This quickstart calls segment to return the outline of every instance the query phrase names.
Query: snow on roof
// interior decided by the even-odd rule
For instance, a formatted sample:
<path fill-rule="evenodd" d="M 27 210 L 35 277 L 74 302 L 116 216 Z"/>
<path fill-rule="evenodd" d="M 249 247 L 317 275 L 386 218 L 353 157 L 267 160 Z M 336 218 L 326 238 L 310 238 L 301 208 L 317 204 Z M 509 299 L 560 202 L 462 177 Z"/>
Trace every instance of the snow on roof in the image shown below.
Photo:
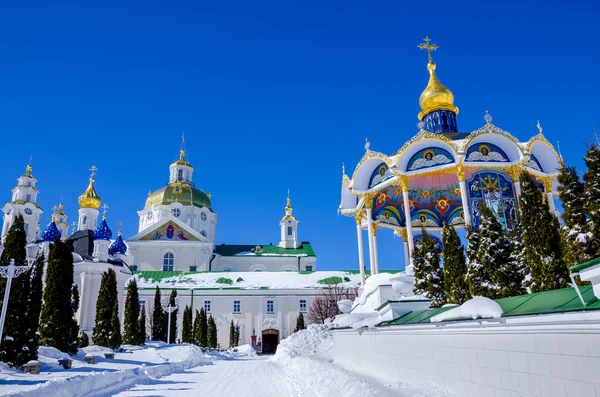
<path fill-rule="evenodd" d="M 163 277 L 162 272 L 140 272 L 135 275 L 139 288 L 153 288 L 157 285 L 160 287 L 190 289 L 225 289 L 229 288 L 242 289 L 320 289 L 329 284 L 339 283 L 345 287 L 352 288 L 358 287 L 361 275 L 350 272 L 340 271 L 293 272 L 277 271 L 256 271 L 254 272 L 210 272 L 173 274 L 169 272 L 171 277 Z"/>
<path fill-rule="evenodd" d="M 479 296 L 476 296 L 459 306 L 436 315 L 430 318 L 430 322 L 439 322 L 455 320 L 473 319 L 473 320 L 481 318 L 500 318 L 503 314 L 503 308 L 496 302 L 488 298 Z"/>

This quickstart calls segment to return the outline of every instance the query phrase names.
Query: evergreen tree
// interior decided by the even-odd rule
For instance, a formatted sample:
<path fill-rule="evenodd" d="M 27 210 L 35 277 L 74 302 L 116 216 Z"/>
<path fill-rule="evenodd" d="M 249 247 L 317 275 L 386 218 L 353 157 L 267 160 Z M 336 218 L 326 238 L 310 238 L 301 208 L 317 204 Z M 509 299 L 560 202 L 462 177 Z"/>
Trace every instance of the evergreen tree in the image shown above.
<path fill-rule="evenodd" d="M 30 284 L 30 290 L 27 311 L 27 318 L 30 323 L 27 332 L 27 348 L 23 353 L 23 361 L 27 362 L 38 358 L 39 337 L 39 325 L 43 294 L 43 276 L 45 257 L 43 253 L 41 253 L 36 260 L 31 271 Z"/>
<path fill-rule="evenodd" d="M 14 366 L 20 366 L 25 363 L 24 357 L 27 353 L 25 346 L 28 346 L 30 335 L 27 331 L 29 327 L 29 322 L 26 316 L 30 285 L 30 270 L 13 279 L 10 293 L 4 328 L 3 339 L 0 343 L 0 360 Z M 5 240 L 5 248 L 0 259 L 0 266 L 6 266 L 10 265 L 10 259 L 14 259 L 15 266 L 27 266 L 25 249 L 26 243 L 26 236 L 23 217 L 19 215 L 11 226 Z M 5 277 L 0 277 L 0 300 L 3 300 L 6 284 Z"/>
<path fill-rule="evenodd" d="M 153 315 L 152 320 L 152 340 L 159 340 L 167 342 L 167 315 L 164 311 L 161 304 L 161 292 L 157 285 L 155 294 Z"/>
<path fill-rule="evenodd" d="M 447 303 L 461 304 L 470 299 L 470 293 L 466 278 L 467 269 L 464 248 L 458 235 L 454 227 L 444 222 L 442 237 L 442 242 L 444 253 L 444 286 L 446 291 Z"/>
<path fill-rule="evenodd" d="M 594 258 L 600 255 L 600 149 L 597 142 L 588 145 L 584 159 L 587 169 L 583 176 L 584 184 L 584 201 L 585 211 L 589 221 L 587 225 L 591 234 L 591 238 L 587 245 L 586 255 L 590 257 Z M 575 216 L 579 215 L 575 211 Z"/>
<path fill-rule="evenodd" d="M 440 256 L 436 249 L 435 243 L 423 227 L 422 232 L 422 244 L 419 249 L 415 249 L 414 258 L 415 286 L 413 291 L 417 295 L 422 295 L 432 300 L 431 307 L 441 307 L 445 302 L 444 280 L 443 279 L 444 274 L 440 266 Z"/>
<path fill-rule="evenodd" d="M 77 347 L 79 348 L 83 348 L 89 346 L 89 340 L 88 336 L 85 331 L 81 330 L 78 337 L 77 342 Z"/>
<path fill-rule="evenodd" d="M 304 317 L 302 313 L 299 313 L 297 320 L 296 326 L 294 332 L 296 332 L 305 329 Z"/>
<path fill-rule="evenodd" d="M 79 308 L 80 298 L 78 288 L 76 284 L 72 284 L 71 303 L 71 310 L 72 314 L 71 329 L 71 338 L 70 336 L 71 343 L 70 348 L 67 352 L 71 355 L 77 354 L 77 350 L 79 331 L 79 325 L 77 322 L 75 317 L 76 313 Z"/>
<path fill-rule="evenodd" d="M 177 309 L 170 314 L 171 318 L 170 327 L 170 340 L 168 343 L 172 344 L 176 343 L 177 329 L 177 315 L 179 310 Z M 174 307 L 176 304 L 177 290 L 173 289 L 170 294 L 169 305 Z M 169 315 L 167 312 L 167 316 Z M 168 316 L 167 319 L 168 322 Z"/>
<path fill-rule="evenodd" d="M 235 341 L 235 327 L 232 319 L 230 325 L 229 343 L 229 347 L 232 348 L 236 346 Z"/>
<path fill-rule="evenodd" d="M 532 292 L 546 291 L 566 287 L 568 278 L 568 270 L 563 259 L 562 245 L 559 222 L 555 215 L 550 212 L 548 204 L 542 198 L 542 193 L 537 184 L 527 172 L 521 174 L 521 194 L 519 199 L 521 215 L 521 222 L 523 226 L 523 244 L 525 248 L 525 257 L 530 269 L 531 278 L 529 284 Z"/>
<path fill-rule="evenodd" d="M 122 343 L 122 338 L 120 322 L 119 318 L 119 314 L 118 299 L 116 299 L 114 304 L 112 313 L 111 318 L 111 329 L 112 327 L 111 333 L 108 339 L 108 347 L 113 349 L 117 349 Z"/>
<path fill-rule="evenodd" d="M 198 310 L 196 310 L 196 312 L 193 325 L 193 343 L 198 346 L 200 346 L 200 314 Z"/>
<path fill-rule="evenodd" d="M 116 274 L 112 268 L 110 268 L 102 274 L 98 297 L 96 306 L 95 323 L 92 334 L 92 342 L 97 345 L 108 347 L 109 345 L 109 338 L 113 330 L 112 321 L 112 317 L 115 303 L 117 300 L 117 285 Z"/>
<path fill-rule="evenodd" d="M 144 345 L 146 340 L 146 316 L 145 307 L 144 310 L 141 310 L 141 314 L 139 318 L 137 330 L 136 345 Z"/>
<path fill-rule="evenodd" d="M 202 347 L 209 347 L 208 330 L 208 319 L 203 307 L 201 307 L 200 314 L 200 322 L 199 333 L 198 338 L 200 343 L 199 346 Z"/>
<path fill-rule="evenodd" d="M 138 331 L 140 313 L 139 296 L 136 279 L 134 278 L 129 282 L 128 286 L 125 305 L 124 320 L 123 327 L 124 325 L 123 339 L 123 343 L 135 345 L 139 344 L 139 329 Z"/>
<path fill-rule="evenodd" d="M 240 326 L 238 323 L 235 328 L 235 334 L 234 336 L 235 346 L 239 346 L 240 334 Z"/>
<path fill-rule="evenodd" d="M 217 327 L 214 319 L 212 315 L 210 315 L 207 321 L 208 322 L 207 331 L 208 343 L 208 347 L 213 348 L 217 348 L 218 341 L 217 338 Z"/>
<path fill-rule="evenodd" d="M 193 338 L 192 315 L 192 310 L 190 306 L 186 306 L 183 313 L 182 328 L 182 343 L 194 343 Z"/>
<path fill-rule="evenodd" d="M 479 226 L 477 232 L 477 251 L 470 250 L 469 254 L 473 256 L 469 259 L 469 265 L 467 277 L 469 282 L 470 290 L 472 296 L 482 296 L 493 299 L 498 297 L 495 273 L 498 267 L 502 264 L 507 262 L 510 253 L 501 226 L 490 209 L 489 209 L 482 200 L 479 204 Z"/>
<path fill-rule="evenodd" d="M 525 255 L 525 249 L 523 243 L 523 230 L 519 215 L 513 221 L 512 230 L 507 231 L 507 237 L 510 243 L 510 253 L 509 260 L 516 273 L 515 277 L 521 280 L 520 286 L 515 283 L 514 288 L 515 288 L 510 296 L 514 296 L 527 293 L 526 287 L 527 285 L 527 280 L 530 274 Z"/>
<path fill-rule="evenodd" d="M 472 269 L 478 267 L 478 259 L 477 254 L 479 246 L 479 233 L 477 229 L 472 225 L 467 225 L 466 228 L 467 245 L 466 250 L 467 272 L 467 280 L 469 280 Z"/>
<path fill-rule="evenodd" d="M 40 344 L 57 348 L 58 350 L 72 354 L 76 353 L 77 333 L 73 334 L 77 326 L 74 316 L 75 302 L 78 306 L 78 296 L 73 297 L 73 280 L 74 274 L 73 259 L 70 247 L 66 242 L 56 240 L 50 247 L 45 285 L 43 292 L 43 301 L 40 318 Z"/>

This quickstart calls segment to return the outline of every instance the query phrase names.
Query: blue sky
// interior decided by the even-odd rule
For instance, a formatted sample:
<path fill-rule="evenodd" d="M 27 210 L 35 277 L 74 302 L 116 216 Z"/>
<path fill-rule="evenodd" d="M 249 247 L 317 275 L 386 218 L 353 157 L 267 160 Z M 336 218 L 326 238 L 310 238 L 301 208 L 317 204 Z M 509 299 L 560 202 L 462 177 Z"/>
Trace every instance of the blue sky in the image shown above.
<path fill-rule="evenodd" d="M 34 2 L 3 4 L 0 14 L 0 131 L 3 151 L 0 160 L 0 201 L 7 201 L 31 154 L 44 212 L 42 226 L 50 221 L 51 207 L 63 199 L 70 222 L 77 219 L 77 197 L 86 188 L 91 164 L 98 166 L 96 188 L 109 207 L 108 221 L 116 233 L 118 220 L 123 220 L 125 237 L 137 233 L 137 210 L 142 209 L 147 193 L 167 183 L 169 164 L 177 157 L 181 134 L 185 131 L 190 163 L 194 164 L 196 186 L 212 194 L 212 203 L 219 216 L 217 243 L 277 244 L 287 189 L 291 188 L 295 216 L 300 220 L 300 238 L 314 243 L 320 269 L 357 269 L 355 220 L 338 216 L 342 161 L 350 174 L 364 153 L 364 138 L 369 137 L 371 149 L 392 154 L 417 132 L 418 97 L 427 83 L 426 55 L 416 47 L 427 34 L 441 48 L 434 54 L 439 79 L 454 92 L 459 111 L 459 130 L 469 132 L 482 126 L 485 109 L 490 110 L 495 124 L 524 140 L 537 133 L 536 123 L 539 118 L 550 142 L 558 141 L 566 162 L 581 167 L 585 141 L 591 138 L 590 124 L 600 124 L 598 113 L 600 85 L 596 70 L 599 63 L 597 18 L 599 5 L 588 2 L 473 2 L 328 1 L 240 2 L 143 2 L 43 4 Z M 403 268 L 402 241 L 389 233 L 378 233 L 380 269 Z"/>

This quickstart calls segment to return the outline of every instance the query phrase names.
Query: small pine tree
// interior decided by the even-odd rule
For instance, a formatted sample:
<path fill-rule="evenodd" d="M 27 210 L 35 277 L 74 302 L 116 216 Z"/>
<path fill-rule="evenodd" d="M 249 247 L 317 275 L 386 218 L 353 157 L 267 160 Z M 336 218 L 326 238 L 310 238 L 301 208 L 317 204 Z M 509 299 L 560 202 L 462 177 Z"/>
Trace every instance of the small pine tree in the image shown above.
<path fill-rule="evenodd" d="M 146 314 L 145 309 L 141 310 L 141 314 L 139 318 L 137 330 L 138 334 L 137 335 L 136 342 L 135 344 L 140 346 L 145 344 L 147 334 L 146 331 Z"/>
<path fill-rule="evenodd" d="M 493 299 L 497 298 L 497 286 L 495 282 L 494 274 L 498 266 L 507 262 L 509 253 L 501 226 L 492 212 L 482 200 L 479 204 L 479 226 L 477 232 L 477 251 L 470 250 L 469 266 L 467 276 L 472 296 L 482 296 Z"/>
<path fill-rule="evenodd" d="M 190 306 L 186 306 L 183 313 L 182 328 L 182 343 L 193 343 L 193 335 L 192 314 L 192 310 Z"/>
<path fill-rule="evenodd" d="M 170 314 L 171 318 L 170 327 L 170 340 L 168 343 L 172 344 L 176 343 L 177 329 L 177 315 L 179 311 L 178 309 Z M 174 307 L 176 304 L 177 290 L 173 289 L 170 294 L 169 305 Z M 167 312 L 167 316 L 169 315 Z M 167 319 L 168 322 L 168 316 Z"/>
<path fill-rule="evenodd" d="M 526 287 L 529 274 L 529 268 L 526 261 L 525 254 L 525 250 L 523 244 L 523 231 L 519 216 L 516 216 L 513 222 L 513 228 L 506 233 L 510 244 L 510 252 L 509 261 L 515 272 L 515 281 L 514 288 L 511 292 L 506 291 L 502 293 L 505 296 L 514 296 L 527 293 Z"/>
<path fill-rule="evenodd" d="M 548 205 L 542 197 L 542 193 L 537 184 L 528 173 L 524 172 L 521 176 L 521 194 L 519 199 L 521 215 L 520 219 L 523 226 L 523 241 L 526 259 L 530 269 L 531 278 L 528 285 L 533 293 L 566 287 L 568 278 L 568 270 L 563 259 L 563 253 L 559 222 L 555 215 L 550 212 Z"/>
<path fill-rule="evenodd" d="M 235 339 L 235 346 L 239 346 L 240 336 L 240 324 L 236 325 L 235 330 L 234 341 Z"/>
<path fill-rule="evenodd" d="M 109 338 L 113 330 L 112 321 L 114 306 L 118 296 L 116 274 L 111 267 L 107 271 L 103 272 L 96 306 L 95 323 L 92 333 L 92 342 L 96 345 L 108 347 L 109 345 Z"/>
<path fill-rule="evenodd" d="M 444 279 L 444 275 L 440 265 L 440 256 L 436 249 L 435 243 L 423 227 L 422 232 L 422 244 L 420 248 L 415 250 L 414 257 L 415 286 L 413 291 L 417 295 L 422 295 L 432 300 L 431 307 L 441 307 L 445 302 Z"/>
<path fill-rule="evenodd" d="M 587 245 L 586 255 L 594 258 L 600 255 L 600 148 L 596 142 L 588 145 L 584 159 L 587 169 L 583 176 L 584 184 L 584 202 L 585 212 L 588 218 L 588 226 L 591 233 L 591 238 Z"/>
<path fill-rule="evenodd" d="M 161 292 L 157 285 L 156 289 L 154 303 L 154 307 L 152 319 L 152 340 L 158 340 L 162 341 L 167 342 L 167 316 L 162 307 L 161 302 Z"/>
<path fill-rule="evenodd" d="M 196 310 L 196 312 L 193 325 L 193 343 L 198 346 L 200 346 L 200 337 L 199 339 L 200 333 L 200 314 L 198 310 Z"/>
<path fill-rule="evenodd" d="M 464 248 L 456 231 L 454 226 L 444 223 L 442 238 L 442 244 L 444 252 L 444 285 L 448 303 L 462 304 L 470 298 L 470 294 L 466 277 L 467 269 L 464 251 Z"/>
<path fill-rule="evenodd" d="M 214 319 L 212 315 L 210 315 L 208 319 L 207 335 L 208 339 L 208 347 L 213 348 L 217 348 L 218 341 L 217 338 L 217 327 Z"/>
<path fill-rule="evenodd" d="M 302 313 L 299 313 L 298 317 L 297 318 L 296 326 L 294 332 L 297 332 L 301 330 L 305 329 L 304 317 Z"/>
<path fill-rule="evenodd" d="M 232 319 L 230 324 L 229 343 L 229 347 L 232 348 L 236 346 L 235 341 L 235 327 Z"/>
<path fill-rule="evenodd" d="M 86 332 L 82 330 L 81 330 L 77 339 L 77 347 L 79 348 L 83 348 L 89 346 L 89 338 Z"/>
<path fill-rule="evenodd" d="M 75 306 L 74 298 L 78 300 L 73 294 L 73 280 L 74 274 L 73 259 L 70 247 L 66 242 L 56 240 L 50 247 L 45 285 L 43 292 L 43 302 L 40 317 L 40 344 L 53 347 L 63 352 L 75 353 L 77 342 L 76 322 L 74 318 Z"/>
<path fill-rule="evenodd" d="M 139 329 L 138 331 L 140 313 L 139 296 L 136 279 L 134 278 L 129 282 L 128 286 L 125 304 L 123 342 L 125 344 L 138 344 L 139 338 Z"/>
<path fill-rule="evenodd" d="M 200 313 L 200 319 L 199 336 L 200 346 L 203 347 L 209 347 L 208 330 L 208 319 L 206 313 L 203 308 L 201 308 Z"/>
<path fill-rule="evenodd" d="M 71 309 L 72 313 L 71 324 L 71 334 L 70 341 L 71 343 L 70 348 L 67 352 L 71 355 L 77 354 L 77 349 L 79 330 L 79 325 L 75 318 L 76 313 L 79 308 L 80 298 L 78 288 L 76 284 L 73 284 L 72 288 L 71 299 Z"/>
<path fill-rule="evenodd" d="M 115 300 L 111 318 L 111 329 L 112 327 L 111 333 L 108 339 L 108 347 L 113 349 L 117 349 L 122 344 L 122 340 L 121 327 L 119 317 L 119 311 L 118 300 Z"/>
<path fill-rule="evenodd" d="M 45 257 L 42 252 L 37 259 L 31 272 L 30 283 L 30 291 L 27 310 L 27 318 L 30 323 L 27 332 L 27 348 L 23 353 L 23 361 L 26 362 L 31 360 L 35 360 L 38 358 L 39 336 L 39 326 L 43 294 L 43 276 Z"/>

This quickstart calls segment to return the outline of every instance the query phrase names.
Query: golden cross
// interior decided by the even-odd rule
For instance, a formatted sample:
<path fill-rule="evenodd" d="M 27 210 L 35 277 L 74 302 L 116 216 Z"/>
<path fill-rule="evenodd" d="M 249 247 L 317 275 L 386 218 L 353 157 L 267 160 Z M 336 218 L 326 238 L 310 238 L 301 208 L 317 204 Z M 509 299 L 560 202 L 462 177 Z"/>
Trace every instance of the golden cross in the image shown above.
<path fill-rule="evenodd" d="M 94 166 L 96 165 L 92 165 L 92 167 L 88 170 L 92 171 L 91 176 L 89 177 L 93 178 L 95 174 L 95 173 L 98 169 Z"/>
<path fill-rule="evenodd" d="M 439 48 L 436 44 L 430 44 L 430 39 L 426 36 L 425 40 L 424 38 L 425 43 L 419 43 L 418 48 L 422 49 L 426 49 L 428 53 L 428 59 L 430 63 L 433 63 L 431 53 L 431 51 L 434 51 Z"/>
<path fill-rule="evenodd" d="M 110 207 L 106 204 L 105 204 L 102 206 L 103 210 L 103 215 L 105 218 L 108 208 Z"/>
<path fill-rule="evenodd" d="M 124 222 L 121 221 L 117 222 L 117 223 L 119 227 L 119 232 L 121 231 L 123 224 L 123 223 Z"/>

